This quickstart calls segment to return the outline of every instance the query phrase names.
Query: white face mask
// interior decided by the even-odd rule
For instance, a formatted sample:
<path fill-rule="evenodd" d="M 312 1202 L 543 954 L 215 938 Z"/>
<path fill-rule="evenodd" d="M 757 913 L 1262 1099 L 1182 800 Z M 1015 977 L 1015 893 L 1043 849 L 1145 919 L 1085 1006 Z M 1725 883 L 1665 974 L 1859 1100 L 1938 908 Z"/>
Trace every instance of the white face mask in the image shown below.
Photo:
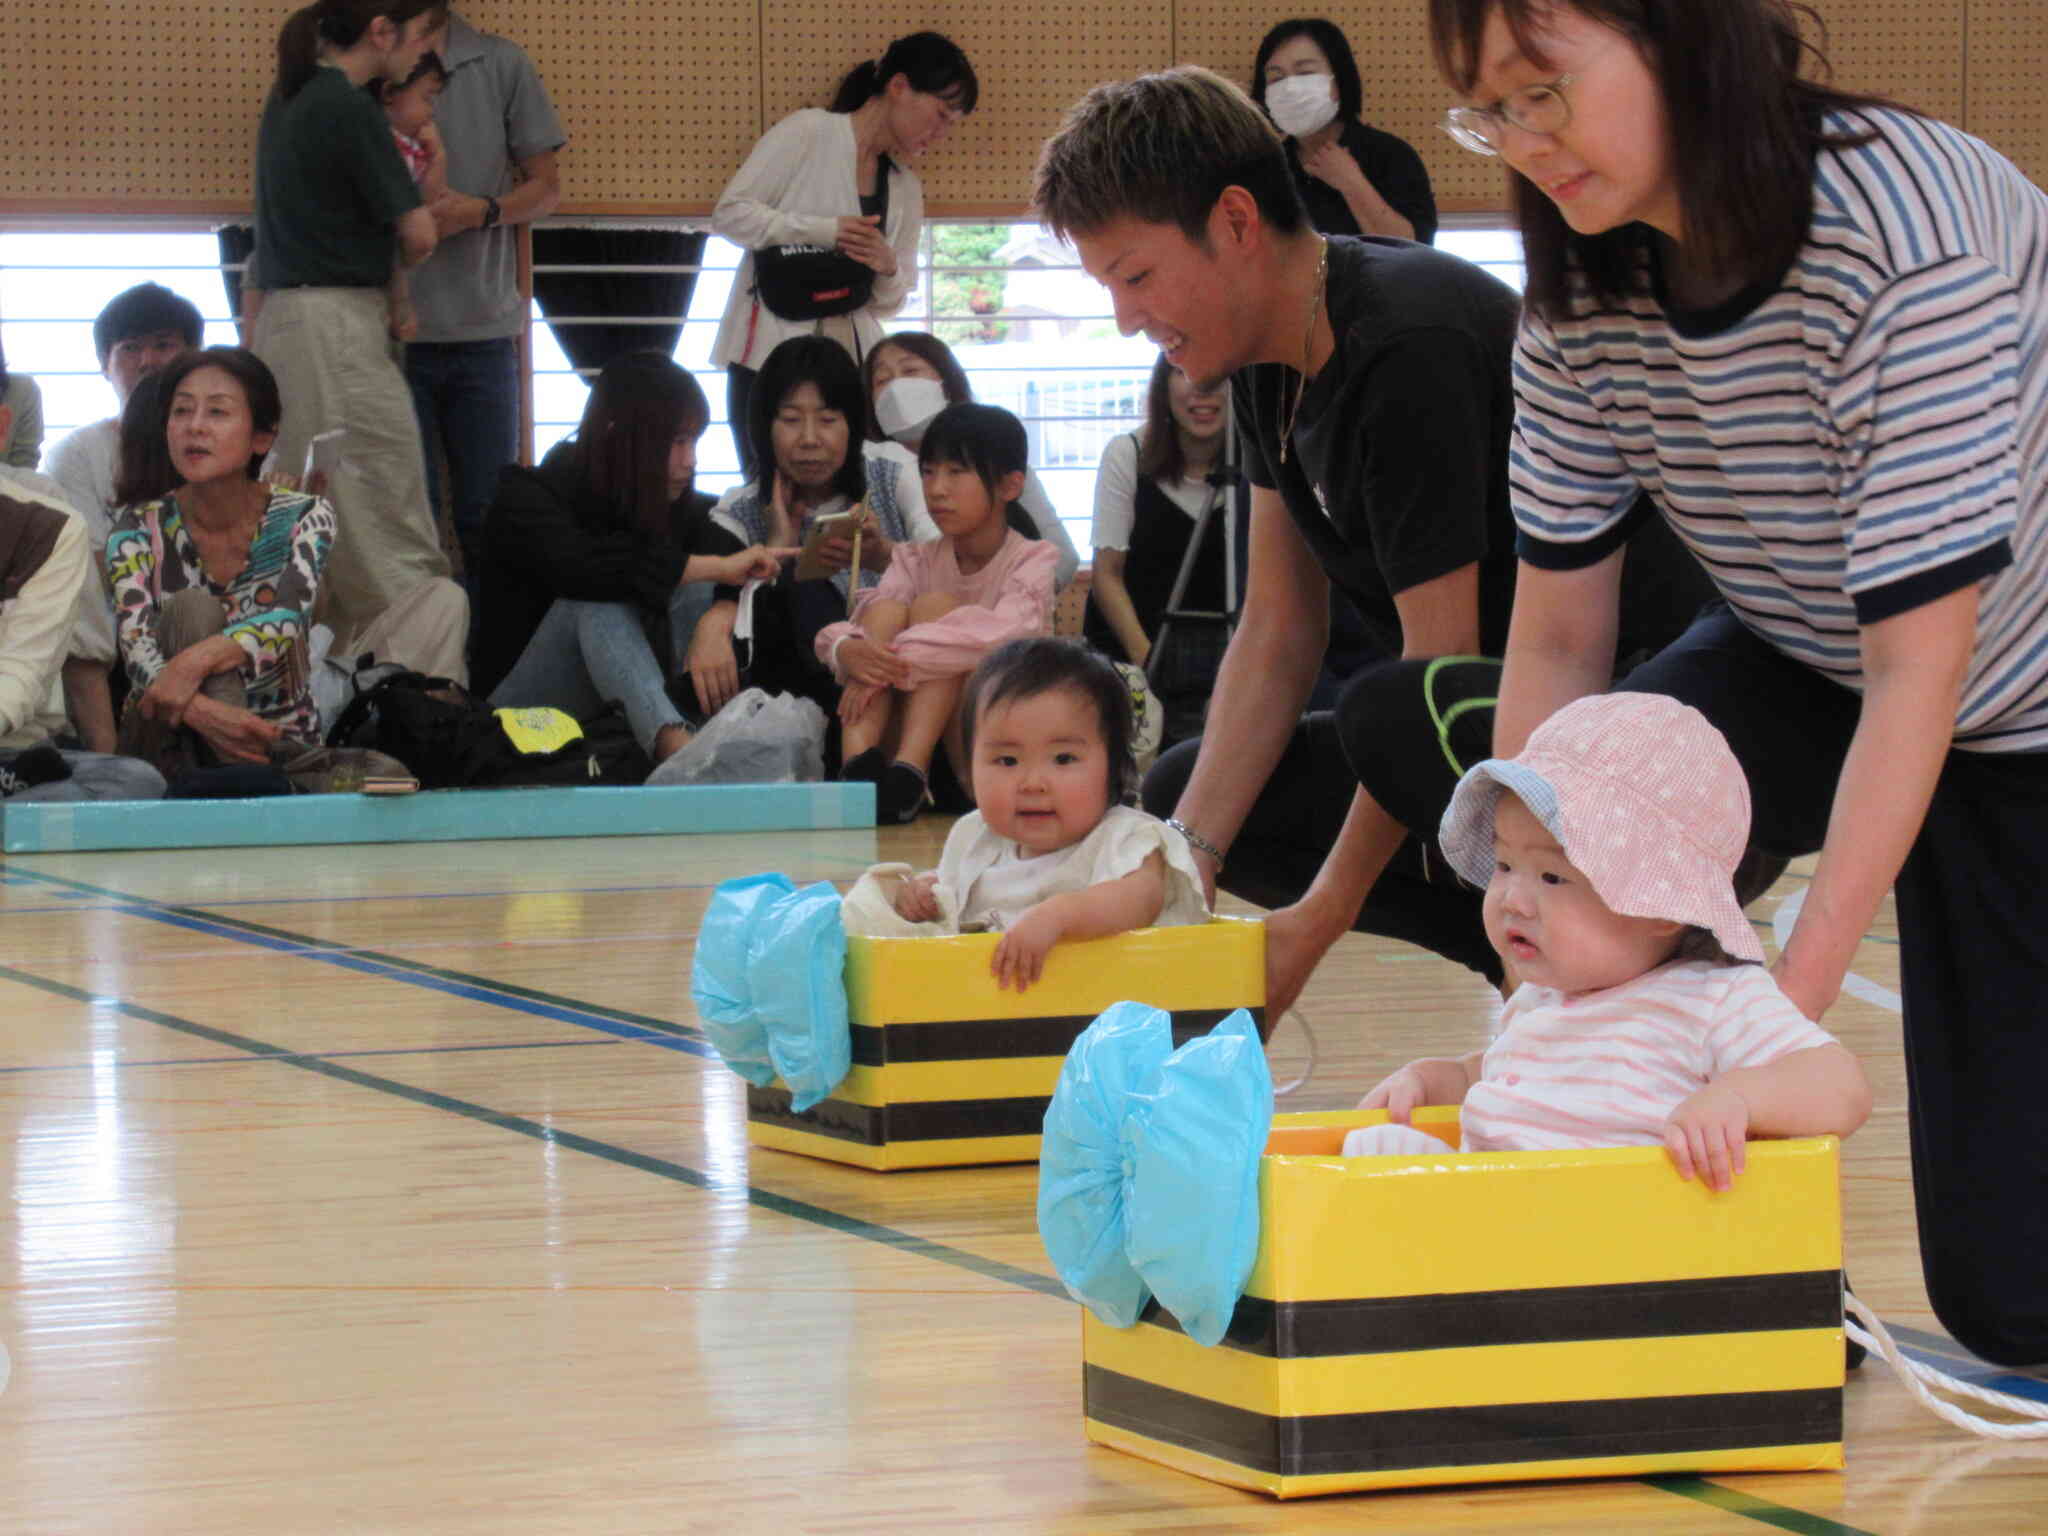
<path fill-rule="evenodd" d="M 1296 74 L 1268 83 L 1265 94 L 1265 105 L 1276 126 L 1287 136 L 1299 138 L 1316 131 L 1327 125 L 1338 114 L 1333 77 L 1326 74 Z"/>
<path fill-rule="evenodd" d="M 938 381 L 920 376 L 904 376 L 892 380 L 880 391 L 875 404 L 877 423 L 885 434 L 899 441 L 918 435 L 948 403 L 942 386 Z"/>

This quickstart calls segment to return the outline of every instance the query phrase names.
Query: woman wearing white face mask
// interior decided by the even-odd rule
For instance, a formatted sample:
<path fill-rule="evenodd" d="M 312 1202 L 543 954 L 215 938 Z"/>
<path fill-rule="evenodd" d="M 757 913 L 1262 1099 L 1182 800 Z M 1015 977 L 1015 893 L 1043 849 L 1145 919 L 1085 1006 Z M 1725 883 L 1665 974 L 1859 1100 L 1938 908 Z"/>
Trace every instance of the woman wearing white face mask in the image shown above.
<path fill-rule="evenodd" d="M 869 458 L 896 467 L 899 500 L 923 507 L 916 451 L 928 424 L 946 405 L 973 402 L 974 396 L 964 370 L 945 342 L 925 332 L 896 332 L 883 339 L 863 359 L 863 379 L 872 409 Z M 1058 552 L 1055 584 L 1064 589 L 1080 567 L 1080 556 L 1035 472 L 1028 470 L 1024 491 L 1014 504 L 1027 524 L 1012 522 L 1023 534 L 1053 544 Z"/>
<path fill-rule="evenodd" d="M 1287 152 L 1313 227 L 1325 234 L 1397 236 L 1431 244 L 1438 222 L 1435 200 L 1422 159 L 1406 141 L 1362 122 L 1362 82 L 1350 47 L 1340 28 L 1322 18 L 1294 18 L 1275 25 L 1259 45 L 1249 93 L 1287 139 Z"/>

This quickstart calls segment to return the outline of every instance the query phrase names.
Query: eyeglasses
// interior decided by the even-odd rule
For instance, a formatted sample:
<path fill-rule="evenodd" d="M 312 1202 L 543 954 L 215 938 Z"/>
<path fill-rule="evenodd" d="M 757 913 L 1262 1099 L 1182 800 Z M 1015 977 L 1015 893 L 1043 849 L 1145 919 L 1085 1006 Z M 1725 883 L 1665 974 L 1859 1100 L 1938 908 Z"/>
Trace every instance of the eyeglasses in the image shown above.
<path fill-rule="evenodd" d="M 1567 73 L 1550 82 L 1528 86 L 1507 95 L 1493 108 L 1456 107 L 1448 111 L 1441 125 L 1446 133 L 1465 148 L 1482 155 L 1495 156 L 1500 153 L 1504 127 L 1509 124 L 1533 134 L 1549 135 L 1559 132 L 1571 122 L 1571 107 L 1564 90 L 1575 78 Z"/>

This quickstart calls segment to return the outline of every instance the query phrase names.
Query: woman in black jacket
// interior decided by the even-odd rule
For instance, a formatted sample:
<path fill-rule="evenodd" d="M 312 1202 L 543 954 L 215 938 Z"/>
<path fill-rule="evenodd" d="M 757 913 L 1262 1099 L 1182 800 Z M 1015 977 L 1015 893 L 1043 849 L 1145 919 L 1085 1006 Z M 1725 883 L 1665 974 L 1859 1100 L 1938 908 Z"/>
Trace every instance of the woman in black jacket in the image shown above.
<path fill-rule="evenodd" d="M 669 609 L 685 584 L 771 579 L 795 550 L 748 547 L 709 518 L 712 499 L 692 492 L 696 445 L 708 422 L 708 403 L 692 376 L 661 353 L 641 352 L 619 358 L 594 383 L 577 435 L 557 446 L 536 469 L 506 468 L 487 518 L 479 632 L 472 669 L 477 691 L 499 707 L 553 707 L 587 719 L 612 701 L 621 704 L 643 749 L 657 764 L 688 741 L 693 726 L 709 714 L 696 679 L 680 701 L 670 697 L 669 680 L 678 670 L 670 639 Z"/>

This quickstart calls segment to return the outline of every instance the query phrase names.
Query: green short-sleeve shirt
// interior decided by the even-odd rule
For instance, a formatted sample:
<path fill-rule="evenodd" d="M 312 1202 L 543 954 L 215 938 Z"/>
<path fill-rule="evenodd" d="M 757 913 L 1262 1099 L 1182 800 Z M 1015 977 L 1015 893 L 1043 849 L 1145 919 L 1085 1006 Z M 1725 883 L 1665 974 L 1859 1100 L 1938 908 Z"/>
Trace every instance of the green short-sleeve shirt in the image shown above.
<path fill-rule="evenodd" d="M 339 69 L 323 66 L 295 96 L 281 101 L 274 93 L 264 112 L 256 160 L 256 242 L 262 254 L 262 286 L 272 289 L 305 286 L 383 288 L 392 274 L 396 219 L 423 202 L 397 151 L 385 115 L 367 91 L 353 85 Z"/>

